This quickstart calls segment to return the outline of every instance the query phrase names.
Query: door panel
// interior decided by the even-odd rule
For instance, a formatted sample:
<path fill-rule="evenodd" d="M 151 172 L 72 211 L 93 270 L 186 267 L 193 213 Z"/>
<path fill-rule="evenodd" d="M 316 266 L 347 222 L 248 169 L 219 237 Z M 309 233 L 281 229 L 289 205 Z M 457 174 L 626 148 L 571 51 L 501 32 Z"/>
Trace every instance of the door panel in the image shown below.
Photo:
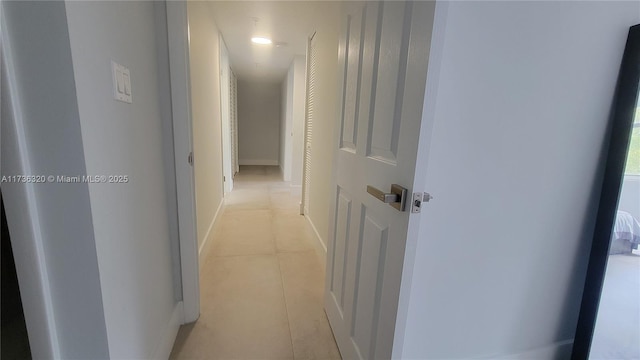
<path fill-rule="evenodd" d="M 370 185 L 387 192 L 393 183 L 408 187 L 413 183 L 417 148 L 425 86 L 434 3 L 390 2 L 349 3 L 345 5 L 342 34 L 339 49 L 342 76 L 338 93 L 342 101 L 339 114 L 340 134 L 336 155 L 333 214 L 327 256 L 328 263 L 325 308 L 343 358 L 347 359 L 382 359 L 391 357 L 397 307 L 409 215 L 409 211 L 401 212 L 368 194 L 366 188 Z"/>
<path fill-rule="evenodd" d="M 353 344 L 362 359 L 368 359 L 372 358 L 375 334 L 372 333 L 377 327 L 381 286 L 381 277 L 373 275 L 384 272 L 384 261 L 388 236 L 388 225 L 373 218 L 365 209 L 362 233 L 361 239 L 367 239 L 358 246 L 360 251 L 356 260 L 359 265 L 357 269 L 356 282 L 357 286 L 355 297 L 356 301 L 355 314 L 355 320 L 352 324 L 352 330 Z"/>
<path fill-rule="evenodd" d="M 377 20 L 376 29 L 383 29 L 377 46 L 381 49 L 374 73 L 375 77 L 374 110 L 373 116 L 369 117 L 371 122 L 368 140 L 367 155 L 394 163 L 396 162 L 399 130 L 401 124 L 403 92 L 402 84 L 405 75 L 410 19 L 411 4 L 401 3 L 386 3 L 380 10 L 381 14 Z"/>
<path fill-rule="evenodd" d="M 351 219 L 351 198 L 347 195 L 339 192 L 336 215 L 336 245 L 333 249 L 332 260 L 333 258 L 332 269 L 333 276 L 331 279 L 330 290 L 334 295 L 336 303 L 340 304 L 340 314 L 343 316 L 342 306 L 344 306 L 344 287 L 346 274 L 345 269 L 347 261 L 347 254 L 348 242 L 351 237 L 349 234 Z"/>
<path fill-rule="evenodd" d="M 357 140 L 357 125 L 360 84 L 360 70 L 362 58 L 361 53 L 363 38 L 361 35 L 363 22 L 364 7 L 361 13 L 347 19 L 347 29 L 346 42 L 345 46 L 348 50 L 346 54 L 347 70 L 343 86 L 345 87 L 344 98 L 341 100 L 344 107 L 342 118 L 342 139 L 341 148 L 355 151 Z"/>

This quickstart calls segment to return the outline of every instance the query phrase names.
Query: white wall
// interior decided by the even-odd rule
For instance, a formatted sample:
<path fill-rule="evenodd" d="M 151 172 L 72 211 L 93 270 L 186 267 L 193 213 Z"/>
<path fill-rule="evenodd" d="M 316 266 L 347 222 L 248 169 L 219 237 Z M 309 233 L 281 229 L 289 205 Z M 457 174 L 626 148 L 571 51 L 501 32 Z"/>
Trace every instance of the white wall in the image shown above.
<path fill-rule="evenodd" d="M 338 75 L 338 62 L 339 16 L 339 3 L 335 2 L 332 9 L 328 7 L 327 14 L 333 11 L 335 15 L 326 17 L 327 21 L 322 24 L 316 31 L 315 39 L 318 53 L 317 63 L 316 104 L 314 108 L 313 139 L 311 171 L 312 181 L 309 188 L 309 212 L 307 216 L 322 244 L 325 249 L 329 228 L 329 207 L 332 194 L 330 184 L 333 167 L 333 152 L 335 139 L 334 130 L 337 125 L 337 100 L 336 95 Z"/>
<path fill-rule="evenodd" d="M 296 56 L 292 64 L 293 74 L 292 108 L 292 127 L 293 137 L 291 151 L 291 186 L 302 186 L 304 145 L 304 132 L 305 112 L 306 90 L 306 56 Z"/>
<path fill-rule="evenodd" d="M 238 79 L 237 91 L 238 95 L 238 156 L 240 165 L 279 165 L 280 143 L 281 101 L 281 95 L 282 91 L 280 83 L 260 82 Z"/>
<path fill-rule="evenodd" d="M 2 191 L 6 207 L 7 217 L 33 358 L 80 358 L 109 359 L 110 349 L 107 340 L 103 295 L 113 295 L 109 288 L 105 290 L 98 264 L 97 244 L 98 227 L 94 228 L 89 188 L 87 184 L 28 184 L 2 183 Z M 64 2 L 2 2 L 3 22 L 2 47 L 3 54 L 2 93 L 2 175 L 85 175 L 91 170 L 85 163 L 81 122 L 76 94 L 84 89 L 76 89 L 65 6 Z"/>
<path fill-rule="evenodd" d="M 418 167 L 427 171 L 423 189 L 436 197 L 423 208 L 417 246 L 409 244 L 406 263 L 411 264 L 415 252 L 413 272 L 403 278 L 403 287 L 410 286 L 408 310 L 398 322 L 404 323 L 401 358 L 440 359 L 487 357 L 554 359 L 568 358 L 577 320 L 594 222 L 602 166 L 599 162 L 614 89 L 629 26 L 640 22 L 640 4 L 636 2 L 453 2 L 439 3 L 435 22 L 443 22 L 432 43 L 428 87 L 425 110 Z"/>
<path fill-rule="evenodd" d="M 177 324 L 170 325 L 175 307 L 172 273 L 172 262 L 168 214 L 168 188 L 165 182 L 165 170 L 163 120 L 161 115 L 154 4 L 147 2 L 66 2 L 66 8 L 87 174 L 100 175 L 127 175 L 130 181 L 125 184 L 89 183 L 89 191 L 110 355 L 113 358 L 147 358 L 157 356 L 167 335 L 177 329 Z M 130 69 L 133 104 L 127 104 L 113 100 L 111 59 Z"/>
<path fill-rule="evenodd" d="M 198 246 L 201 248 L 210 232 L 223 200 L 223 179 L 221 133 L 220 70 L 220 53 L 219 32 L 214 21 L 210 6 L 205 2 L 187 2 L 188 11 L 190 38 L 190 61 L 194 162 Z"/>

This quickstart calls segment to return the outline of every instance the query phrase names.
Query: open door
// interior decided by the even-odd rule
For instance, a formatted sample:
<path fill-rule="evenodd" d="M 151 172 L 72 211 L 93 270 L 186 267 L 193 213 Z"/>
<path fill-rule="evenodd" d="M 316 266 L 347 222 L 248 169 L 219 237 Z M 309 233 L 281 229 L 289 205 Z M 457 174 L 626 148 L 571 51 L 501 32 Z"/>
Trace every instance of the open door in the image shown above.
<path fill-rule="evenodd" d="M 339 131 L 339 139 L 335 153 L 336 166 L 334 178 L 335 204 L 332 208 L 330 238 L 328 245 L 325 308 L 343 359 L 366 359 L 391 358 L 402 270 L 411 205 L 411 189 L 406 189 L 406 202 L 404 210 L 400 204 L 401 196 L 390 195 L 392 186 L 397 190 L 413 185 L 424 97 L 435 2 L 363 2 L 345 5 L 342 34 L 339 49 L 339 56 L 341 65 Z"/>

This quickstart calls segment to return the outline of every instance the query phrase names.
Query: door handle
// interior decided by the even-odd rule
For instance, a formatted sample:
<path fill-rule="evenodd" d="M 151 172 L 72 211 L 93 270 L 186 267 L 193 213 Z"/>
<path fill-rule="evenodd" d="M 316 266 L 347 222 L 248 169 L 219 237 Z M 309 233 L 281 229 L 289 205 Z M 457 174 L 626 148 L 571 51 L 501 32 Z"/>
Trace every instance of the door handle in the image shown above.
<path fill-rule="evenodd" d="M 370 185 L 367 185 L 367 192 L 382 202 L 387 203 L 395 208 L 400 211 L 405 211 L 407 195 L 408 191 L 407 189 L 397 184 L 392 184 L 390 193 L 386 193 Z"/>

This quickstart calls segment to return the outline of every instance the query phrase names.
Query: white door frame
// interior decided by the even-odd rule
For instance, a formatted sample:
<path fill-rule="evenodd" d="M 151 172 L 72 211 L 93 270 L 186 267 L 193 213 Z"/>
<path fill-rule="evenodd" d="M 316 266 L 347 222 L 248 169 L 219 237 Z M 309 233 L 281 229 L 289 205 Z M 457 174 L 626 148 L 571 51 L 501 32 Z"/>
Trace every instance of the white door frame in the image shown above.
<path fill-rule="evenodd" d="M 182 283 L 183 323 L 197 321 L 200 311 L 199 264 L 196 228 L 195 195 L 194 169 L 189 160 L 193 150 L 189 58 L 189 29 L 187 9 L 187 3 L 183 1 L 166 1 L 167 21 L 172 109 L 177 196 L 180 252 L 180 262 Z"/>
<path fill-rule="evenodd" d="M 232 166 L 231 129 L 230 104 L 231 96 L 230 81 L 231 77 L 230 70 L 230 64 L 228 51 L 222 35 L 220 33 L 219 37 L 220 57 L 219 61 L 220 67 L 220 92 L 221 104 L 220 108 L 221 120 L 221 132 L 222 142 L 221 140 L 223 174 L 224 178 L 223 185 L 223 194 L 229 193 L 233 188 L 233 171 Z"/>
<path fill-rule="evenodd" d="M 3 183 L 2 188 L 7 222 L 11 235 L 11 242 L 19 284 L 23 309 L 31 353 L 34 358 L 59 359 L 60 353 L 49 280 L 45 262 L 44 246 L 41 234 L 37 201 L 33 183 Z M 3 148 L 4 153 L 0 174 L 33 174 L 28 156 L 27 141 L 23 124 L 20 104 L 17 98 L 17 81 L 14 76 L 13 55 L 8 35 L 2 38 L 2 60 L 3 64 L 0 74 L 6 87 L 2 97 L 7 117 L 2 119 L 2 128 L 5 132 Z M 3 12 L 0 7 L 0 20 L 2 34 L 8 34 Z"/>
<path fill-rule="evenodd" d="M 413 183 L 410 187 L 417 192 L 429 191 L 425 188 L 427 176 L 427 168 L 429 163 L 430 147 L 435 116 L 436 103 L 440 71 L 444 45 L 443 41 L 446 30 L 446 21 L 449 4 L 445 1 L 436 1 L 433 18 L 433 24 L 431 34 L 431 39 L 427 76 L 416 160 L 416 165 Z M 409 217 L 407 236 L 398 303 L 392 358 L 403 359 L 403 350 L 411 290 L 413 280 L 416 250 L 419 239 L 425 238 L 421 231 L 421 218 L 420 213 Z"/>

